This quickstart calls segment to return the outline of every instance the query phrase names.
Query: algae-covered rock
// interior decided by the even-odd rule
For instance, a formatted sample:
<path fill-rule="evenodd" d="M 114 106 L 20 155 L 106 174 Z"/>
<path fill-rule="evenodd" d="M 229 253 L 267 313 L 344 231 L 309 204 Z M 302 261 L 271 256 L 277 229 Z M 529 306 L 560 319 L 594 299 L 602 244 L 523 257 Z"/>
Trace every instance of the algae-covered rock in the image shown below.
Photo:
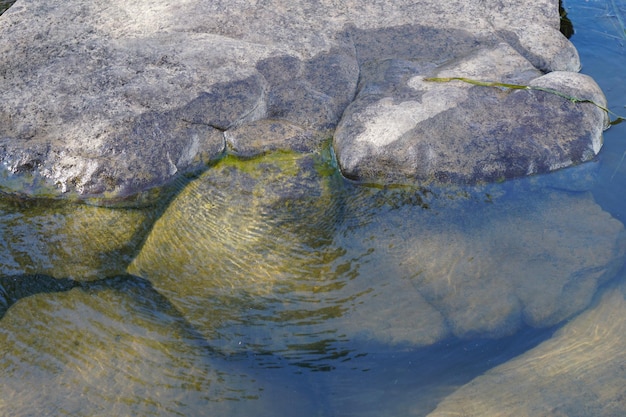
<path fill-rule="evenodd" d="M 336 172 L 321 155 L 277 152 L 251 160 L 225 159 L 188 185 L 173 201 L 163 215 L 155 224 L 141 251 L 127 271 L 149 279 L 157 290 L 166 296 L 205 335 L 226 348 L 240 349 L 243 343 L 270 343 L 249 335 L 258 331 L 262 339 L 270 339 L 272 323 L 286 322 L 300 314 L 312 320 L 319 314 L 326 316 L 330 313 L 323 309 L 320 297 L 332 283 L 332 268 L 341 251 L 331 246 L 339 213 L 338 197 L 341 185 Z M 277 337 L 277 344 L 288 342 Z M 238 326 L 248 327 L 248 331 L 239 330 Z M 306 300 L 308 296 L 311 304 L 305 308 Z"/>
<path fill-rule="evenodd" d="M 228 158 L 184 189 L 157 223 L 128 272 L 148 278 L 204 335 L 225 350 L 246 348 L 297 356 L 300 349 L 323 356 L 346 340 L 376 341 L 386 346 L 427 346 L 450 337 L 499 337 L 512 334 L 523 326 L 546 327 L 559 323 L 586 308 L 598 285 L 612 278 L 626 257 L 624 226 L 601 209 L 588 194 L 551 191 L 510 194 L 494 186 L 480 198 L 460 191 L 458 199 L 415 189 L 381 189 L 346 186 L 342 191 L 334 176 L 316 169 L 315 156 L 275 153 L 246 162 Z"/>
<path fill-rule="evenodd" d="M 595 416 L 599 417 L 620 416 L 626 414 L 626 371 L 623 366 L 626 361 L 626 286 L 622 277 L 620 284 L 612 286 L 601 294 L 594 306 L 567 324 L 550 339 L 517 358 L 503 364 L 476 378 L 445 399 L 429 416 L 433 417 L 472 416 L 480 417 L 533 416 Z"/>
<path fill-rule="evenodd" d="M 86 280 L 122 273 L 136 254 L 141 243 L 147 234 L 158 210 L 154 208 L 132 209 L 96 207 L 84 204 L 45 201 L 35 202 L 18 202 L 6 200 L 0 202 L 0 274 L 6 275 L 25 274 L 42 274 Z"/>
<path fill-rule="evenodd" d="M 40 415 L 66 415 L 79 416 L 112 415 L 170 416 L 179 415 L 218 415 L 222 416 L 255 415 L 300 415 L 299 407 L 312 406 L 276 381 L 271 384 L 263 384 L 258 377 L 249 375 L 234 361 L 226 361 L 214 352 L 164 298 L 151 288 L 145 280 L 128 275 L 93 283 L 83 284 L 68 291 L 37 294 L 21 299 L 11 307 L 0 321 L 0 345 L 4 358 L 0 366 L 0 415 L 22 417 Z M 282 402 L 278 399 L 288 394 L 294 402 Z"/>

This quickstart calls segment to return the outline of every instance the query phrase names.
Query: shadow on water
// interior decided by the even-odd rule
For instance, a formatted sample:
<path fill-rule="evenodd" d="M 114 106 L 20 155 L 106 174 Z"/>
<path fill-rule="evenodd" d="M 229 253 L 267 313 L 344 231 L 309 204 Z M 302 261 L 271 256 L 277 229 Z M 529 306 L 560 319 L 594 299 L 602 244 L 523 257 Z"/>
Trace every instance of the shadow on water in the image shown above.
<path fill-rule="evenodd" d="M 192 338 L 201 342 L 202 336 L 193 332 L 193 327 L 187 323 L 181 313 L 163 296 L 154 289 L 148 280 L 132 275 L 123 275 L 105 278 L 98 280 L 85 282 L 67 278 L 55 278 L 51 276 L 42 274 L 36 274 L 28 275 L 22 275 L 0 276 L 0 320 L 4 317 L 8 310 L 21 299 L 39 294 L 44 294 L 65 292 L 76 289 L 92 293 L 105 290 L 113 290 L 122 292 L 129 295 L 146 311 L 150 311 L 156 314 L 163 314 L 178 321 L 183 327 L 192 332 Z M 207 346 L 208 353 L 214 354 L 219 353 Z"/>
<path fill-rule="evenodd" d="M 0 277 L 0 319 L 5 315 L 8 309 L 20 299 L 40 293 L 46 293 L 68 291 L 81 284 L 73 279 L 58 279 L 45 275 L 17 275 L 15 276 L 6 276 Z"/>
<path fill-rule="evenodd" d="M 442 399 L 476 377 L 548 340 L 560 326 L 554 326 L 549 328 L 539 329 L 525 327 L 513 336 L 496 339 L 481 339 L 464 340 L 453 338 L 419 349 L 390 351 L 388 347 L 371 343 L 361 349 L 369 353 L 353 360 L 334 372 L 320 375 L 317 385 L 330 387 L 329 391 L 334 393 L 332 406 L 338 415 L 347 416 L 379 416 L 382 409 L 388 416 L 401 415 L 424 416 L 431 412 Z"/>

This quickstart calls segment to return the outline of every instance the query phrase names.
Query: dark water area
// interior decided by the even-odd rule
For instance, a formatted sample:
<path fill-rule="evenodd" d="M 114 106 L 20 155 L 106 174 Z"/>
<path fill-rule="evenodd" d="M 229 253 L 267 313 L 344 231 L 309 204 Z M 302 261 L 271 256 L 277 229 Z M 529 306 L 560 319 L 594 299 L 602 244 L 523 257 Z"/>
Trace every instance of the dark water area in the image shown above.
<path fill-rule="evenodd" d="M 15 3 L 15 0 L 0 0 L 0 15 L 6 11 L 11 5 Z"/>
<path fill-rule="evenodd" d="M 322 203 L 304 199 L 297 208 L 263 195 L 252 201 L 248 189 L 235 201 L 210 191 L 216 179 L 186 182 L 179 195 L 194 199 L 198 212 L 180 211 L 170 216 L 163 207 L 154 212 L 81 206 L 65 210 L 0 203 L 0 250 L 13 252 L 0 267 L 0 415 L 23 416 L 56 415 L 89 416 L 93 415 L 330 416 L 427 416 L 442 400 L 470 381 L 550 340 L 569 320 L 530 317 L 532 312 L 563 300 L 547 297 L 523 312 L 512 311 L 526 292 L 536 299 L 549 292 L 550 273 L 540 276 L 556 255 L 533 252 L 532 260 L 516 259 L 511 252 L 540 244 L 523 233 L 535 220 L 546 234 L 542 221 L 557 228 L 551 250 L 556 253 L 570 238 L 560 223 L 549 223 L 569 206 L 591 206 L 575 185 L 564 191 L 542 179 L 519 180 L 478 189 L 440 193 L 436 190 L 364 188 L 325 172 L 325 187 L 305 189 Z M 579 50 L 584 73 L 593 77 L 606 93 L 612 113 L 626 115 L 625 0 L 564 0 L 562 15 L 568 18 L 563 30 Z M 626 219 L 626 122 L 609 128 L 599 158 L 582 171 L 596 204 L 623 223 Z M 445 283 L 457 271 L 479 274 L 508 259 L 512 264 L 502 279 L 486 280 L 475 288 L 464 281 L 448 283 L 453 291 L 428 281 L 429 272 Z M 160 263 L 170 268 L 161 273 L 144 269 L 137 247 L 154 248 Z M 583 293 L 585 284 L 575 280 L 564 285 L 581 309 L 593 301 Z M 165 241 L 145 239 L 149 231 L 172 230 Z M 415 241 L 438 249 L 411 257 Z M 601 256 L 585 249 L 568 259 Z M 525 268 L 526 275 L 511 288 L 517 270 Z M 298 228 L 293 212 L 310 223 Z M 548 215 L 538 218 L 535 212 L 544 207 L 545 197 Z M 508 231 L 524 242 L 501 239 Z M 585 242 L 603 244 L 601 233 Z M 270 207 L 278 219 L 261 216 Z M 480 311 L 486 318 L 469 317 L 472 310 Z M 14 2 L 0 1 L 0 13 Z M 279 161 L 286 170 L 296 169 L 289 162 Z M 199 275 L 222 279 L 195 281 Z M 591 415 L 580 409 L 568 415 Z M 278 188 L 276 194 L 299 193 Z M 95 217 L 103 226 L 92 228 Z M 619 267 L 618 280 L 626 275 Z"/>

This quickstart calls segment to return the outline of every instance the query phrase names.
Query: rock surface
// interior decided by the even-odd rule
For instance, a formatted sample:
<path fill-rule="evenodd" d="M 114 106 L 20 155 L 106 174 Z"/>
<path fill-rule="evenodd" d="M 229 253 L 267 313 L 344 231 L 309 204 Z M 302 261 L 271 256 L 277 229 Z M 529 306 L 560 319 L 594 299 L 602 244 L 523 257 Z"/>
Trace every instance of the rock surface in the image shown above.
<path fill-rule="evenodd" d="M 475 379 L 444 400 L 429 417 L 473 416 L 489 417 L 524 416 L 596 416 L 601 417 L 618 416 L 626 413 L 624 398 L 626 391 L 624 364 L 626 360 L 626 303 L 625 296 L 626 286 L 621 278 L 621 284 L 613 286 L 603 292 L 594 306 L 566 325 L 549 340 L 517 358 L 495 368 Z"/>
<path fill-rule="evenodd" d="M 34 195 L 89 195 L 110 198 L 126 197 L 169 182 L 177 176 L 205 169 L 207 163 L 230 151 L 244 156 L 272 149 L 313 149 L 334 134 L 334 145 L 342 171 L 349 177 L 370 181 L 433 180 L 448 182 L 488 181 L 543 172 L 588 160 L 599 151 L 606 114 L 589 103 L 575 103 L 542 91 L 502 91 L 496 88 L 424 82 L 424 76 L 465 76 L 494 81 L 539 84 L 603 104 L 603 95 L 592 80 L 574 73 L 580 66 L 575 48 L 559 33 L 558 1 L 550 0 L 505 4 L 498 0 L 475 2 L 394 1 L 372 0 L 365 2 L 324 0 L 316 2 L 193 0 L 171 3 L 165 0 L 128 2 L 120 0 L 19 1 L 0 17 L 0 185 L 4 191 Z"/>

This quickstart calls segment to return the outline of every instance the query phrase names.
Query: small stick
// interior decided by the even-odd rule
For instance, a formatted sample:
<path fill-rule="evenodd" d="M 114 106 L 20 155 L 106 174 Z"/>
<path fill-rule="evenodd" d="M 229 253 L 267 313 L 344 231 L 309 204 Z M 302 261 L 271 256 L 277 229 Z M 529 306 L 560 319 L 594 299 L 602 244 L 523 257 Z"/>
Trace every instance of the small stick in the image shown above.
<path fill-rule="evenodd" d="M 611 125 L 615 125 L 623 122 L 626 118 L 618 115 L 601 105 L 592 100 L 569 96 L 557 90 L 544 87 L 515 84 L 513 84 L 489 81 L 483 81 L 462 77 L 445 77 L 441 78 L 435 77 L 430 77 L 428 78 L 424 78 L 424 81 L 435 82 L 441 82 L 460 81 L 474 85 L 489 87 L 495 87 L 519 90 L 534 90 L 541 91 L 556 95 L 572 102 L 573 103 L 590 103 L 604 111 L 608 114 L 612 115 L 616 118 L 608 124 Z"/>

